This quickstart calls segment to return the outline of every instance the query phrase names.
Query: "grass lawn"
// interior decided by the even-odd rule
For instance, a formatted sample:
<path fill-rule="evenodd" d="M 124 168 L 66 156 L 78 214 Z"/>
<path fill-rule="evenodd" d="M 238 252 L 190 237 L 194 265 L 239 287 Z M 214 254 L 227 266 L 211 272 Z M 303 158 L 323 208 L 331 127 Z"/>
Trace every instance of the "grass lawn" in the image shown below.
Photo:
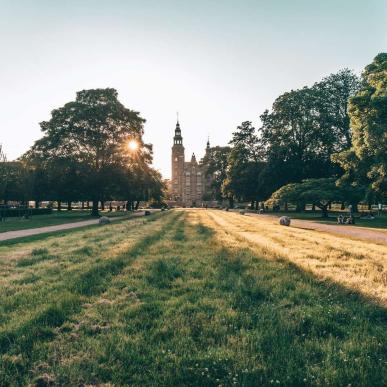
<path fill-rule="evenodd" d="M 337 224 L 337 218 L 340 213 L 338 212 L 330 212 L 328 218 L 322 218 L 321 213 L 317 212 L 307 212 L 289 212 L 273 213 L 273 215 L 283 216 L 284 215 L 290 216 L 292 218 L 296 219 L 311 220 L 323 223 L 331 224 L 332 223 Z M 355 226 L 372 228 L 376 228 L 387 229 L 387 213 L 380 216 L 376 216 L 374 220 L 366 219 L 360 219 L 358 214 L 354 216 L 356 217 L 356 222 Z M 348 213 L 344 212 L 342 213 L 344 216 L 348 216 Z"/>
<path fill-rule="evenodd" d="M 2 232 L 34 228 L 56 225 L 75 222 L 85 220 L 91 220 L 90 211 L 80 210 L 76 210 L 68 211 L 64 210 L 59 212 L 55 211 L 51 214 L 43 215 L 38 215 L 32 216 L 28 219 L 24 219 L 15 217 L 9 217 L 4 221 L 0 223 L 0 233 Z M 126 211 L 112 212 L 105 211 L 100 213 L 106 216 L 113 217 L 118 216 L 124 216 L 128 214 Z"/>
<path fill-rule="evenodd" d="M 293 264 L 290 258 L 275 252 L 269 246 L 253 245 L 232 231 L 234 219 L 250 222 L 248 217 L 219 211 L 187 210 L 168 212 L 85 230 L 76 230 L 59 237 L 55 236 L 0 247 L 0 385 L 88 385 L 181 386 L 276 385 L 299 386 L 307 385 L 368 386 L 386 385 L 386 314 L 384 308 L 359 293 L 344 287 L 336 281 L 323 280 Z M 295 230 L 300 235 L 315 235 L 303 230 Z M 373 251 L 362 259 L 374 260 Z M 319 246 L 310 239 L 313 249 L 318 250 Z"/>

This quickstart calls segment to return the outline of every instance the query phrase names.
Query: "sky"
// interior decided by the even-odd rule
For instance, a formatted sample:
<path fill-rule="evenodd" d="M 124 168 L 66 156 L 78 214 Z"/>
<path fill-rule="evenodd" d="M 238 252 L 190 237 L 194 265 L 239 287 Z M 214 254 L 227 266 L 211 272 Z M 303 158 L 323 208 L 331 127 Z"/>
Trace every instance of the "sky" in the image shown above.
<path fill-rule="evenodd" d="M 77 90 L 112 87 L 117 89 L 120 101 L 128 108 L 138 111 L 145 120 L 145 141 L 154 144 L 154 165 L 167 179 L 170 175 L 171 149 L 178 110 L 187 160 L 194 151 L 198 158 L 203 157 L 208 135 L 212 145 L 226 145 L 238 124 L 249 119 L 258 127 L 260 115 L 284 92 L 317 82 L 322 78 L 345 67 L 359 73 L 378 53 L 387 51 L 387 0 L 254 0 L 137 1 L 125 0 L 0 0 L 0 141 L 10 161 L 17 158 L 42 136 L 38 122 L 49 120 L 51 111 L 74 99 Z"/>

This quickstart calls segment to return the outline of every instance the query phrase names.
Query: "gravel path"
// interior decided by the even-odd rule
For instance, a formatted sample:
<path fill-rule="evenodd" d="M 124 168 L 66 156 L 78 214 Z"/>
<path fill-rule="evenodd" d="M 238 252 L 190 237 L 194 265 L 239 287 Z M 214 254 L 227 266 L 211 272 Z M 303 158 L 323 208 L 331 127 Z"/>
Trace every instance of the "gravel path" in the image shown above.
<path fill-rule="evenodd" d="M 369 241 L 374 242 L 387 244 L 387 230 L 379 230 L 348 225 L 333 225 L 321 223 L 305 220 L 295 219 L 291 219 L 291 227 L 295 227 L 331 233 L 333 234 L 346 236 Z M 274 218 L 278 219 L 278 217 L 270 215 L 262 214 L 261 215 L 249 213 L 245 215 L 256 217 L 267 217 Z"/>
<path fill-rule="evenodd" d="M 31 236 L 40 234 L 53 232 L 60 231 L 77 228 L 98 224 L 99 219 L 91 219 L 89 220 L 81 221 L 50 226 L 28 229 L 11 231 L 0 233 L 0 242 L 12 239 Z M 135 213 L 129 216 L 111 217 L 110 220 L 113 221 L 127 219 L 134 217 L 144 216 L 144 211 Z"/>

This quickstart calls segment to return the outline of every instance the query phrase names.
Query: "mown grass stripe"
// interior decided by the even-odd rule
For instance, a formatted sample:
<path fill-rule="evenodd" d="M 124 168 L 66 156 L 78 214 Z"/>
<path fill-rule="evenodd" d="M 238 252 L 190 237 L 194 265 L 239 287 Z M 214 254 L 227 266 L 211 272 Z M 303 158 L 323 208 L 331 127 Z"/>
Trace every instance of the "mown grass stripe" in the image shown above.
<path fill-rule="evenodd" d="M 0 332 L 0 353 L 6 353 L 12 346 L 17 345 L 27 350 L 26 356 L 35 342 L 52 337 L 49 332 L 53 333 L 49 328 L 58 327 L 72 315 L 80 309 L 81 305 L 87 301 L 87 297 L 94 297 L 102 293 L 106 288 L 109 281 L 113 277 L 119 274 L 123 267 L 131 262 L 146 249 L 163 236 L 175 221 L 176 215 L 175 215 L 165 223 L 158 232 L 154 232 L 136 243 L 134 247 L 128 251 L 113 259 L 100 262 L 86 272 L 80 274 L 68 283 L 66 283 L 62 291 L 67 293 L 57 294 L 59 300 L 48 305 L 32 319 L 13 329 Z"/>

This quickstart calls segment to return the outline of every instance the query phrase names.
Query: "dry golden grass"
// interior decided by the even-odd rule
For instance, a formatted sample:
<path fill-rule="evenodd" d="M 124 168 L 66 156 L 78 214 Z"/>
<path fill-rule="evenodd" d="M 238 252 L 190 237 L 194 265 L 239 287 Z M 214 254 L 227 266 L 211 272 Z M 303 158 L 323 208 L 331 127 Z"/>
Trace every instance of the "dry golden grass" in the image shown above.
<path fill-rule="evenodd" d="M 244 240 L 250 248 L 264 255 L 268 258 L 284 258 L 309 271 L 319 278 L 332 280 L 346 287 L 360 292 L 365 295 L 374 299 L 383 306 L 387 306 L 387 276 L 386 272 L 387 258 L 387 246 L 364 241 L 354 240 L 316 231 L 283 227 L 278 224 L 278 220 L 274 219 L 243 216 L 237 213 L 209 210 L 195 212 L 199 214 L 202 223 L 217 230 L 217 237 L 221 239 L 223 243 L 240 243 Z"/>

